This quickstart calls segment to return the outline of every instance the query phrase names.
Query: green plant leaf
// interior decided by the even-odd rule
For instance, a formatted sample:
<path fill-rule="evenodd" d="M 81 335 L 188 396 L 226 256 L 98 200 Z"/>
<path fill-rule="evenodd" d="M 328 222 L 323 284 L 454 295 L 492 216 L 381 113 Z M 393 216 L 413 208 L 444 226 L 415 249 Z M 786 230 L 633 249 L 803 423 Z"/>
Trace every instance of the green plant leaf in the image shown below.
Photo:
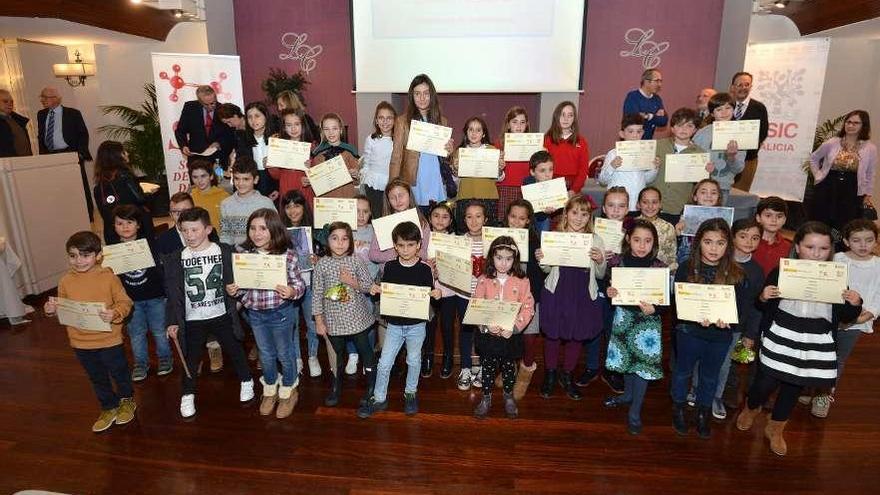
<path fill-rule="evenodd" d="M 123 124 L 109 124 L 99 127 L 98 131 L 110 139 L 122 141 L 125 148 L 129 155 L 129 160 L 132 166 L 140 170 L 152 178 L 159 178 L 165 175 L 165 162 L 159 121 L 155 87 L 153 83 L 146 83 L 144 87 L 145 99 L 137 109 L 121 105 L 101 106 L 102 114 L 118 118 Z"/>

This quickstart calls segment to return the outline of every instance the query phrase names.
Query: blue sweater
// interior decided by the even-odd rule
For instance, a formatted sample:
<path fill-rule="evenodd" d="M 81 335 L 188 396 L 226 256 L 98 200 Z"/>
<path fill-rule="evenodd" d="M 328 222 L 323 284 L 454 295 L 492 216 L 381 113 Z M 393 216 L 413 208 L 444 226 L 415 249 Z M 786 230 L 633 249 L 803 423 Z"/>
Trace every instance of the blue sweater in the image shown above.
<path fill-rule="evenodd" d="M 653 115 L 650 120 L 645 121 L 644 126 L 644 133 L 642 139 L 647 140 L 653 139 L 654 131 L 656 127 L 662 127 L 668 124 L 668 116 L 656 116 L 657 111 L 664 108 L 663 102 L 659 94 L 655 94 L 650 98 L 646 98 L 638 88 L 629 92 L 626 97 L 623 106 L 623 115 L 643 113 L 649 113 Z"/>

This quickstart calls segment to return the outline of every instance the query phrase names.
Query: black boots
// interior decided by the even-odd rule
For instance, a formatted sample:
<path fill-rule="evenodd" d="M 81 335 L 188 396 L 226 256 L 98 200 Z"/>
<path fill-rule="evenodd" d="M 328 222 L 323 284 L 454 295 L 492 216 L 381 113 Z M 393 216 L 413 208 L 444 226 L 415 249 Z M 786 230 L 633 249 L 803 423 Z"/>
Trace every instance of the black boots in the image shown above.
<path fill-rule="evenodd" d="M 709 439 L 711 435 L 710 427 L 711 419 L 711 408 L 702 406 L 698 406 L 696 420 L 697 424 L 696 428 L 698 436 L 702 439 Z"/>
<path fill-rule="evenodd" d="M 432 376 L 433 372 L 433 366 L 434 358 L 433 354 L 426 354 L 422 356 L 421 369 L 421 378 L 428 378 Z"/>
<path fill-rule="evenodd" d="M 688 428 L 685 416 L 685 403 L 673 403 L 673 414 L 672 419 L 673 427 L 678 435 L 685 436 L 688 432 Z"/>
<path fill-rule="evenodd" d="M 541 389 L 540 394 L 544 399 L 550 398 L 553 394 L 557 377 L 557 369 L 551 369 L 553 370 L 547 369 L 545 372 L 544 380 Z"/>
<path fill-rule="evenodd" d="M 338 405 L 340 399 L 341 393 L 342 384 L 343 380 L 341 376 L 341 372 L 332 376 L 331 390 L 329 395 L 325 399 L 324 404 L 328 407 L 333 407 Z"/>
<path fill-rule="evenodd" d="M 559 377 L 559 382 L 561 386 L 566 393 L 569 398 L 573 400 L 582 400 L 582 395 L 575 384 L 570 373 L 564 371 Z"/>
<path fill-rule="evenodd" d="M 444 354 L 442 360 L 442 367 L 440 373 L 440 377 L 443 379 L 447 379 L 452 375 L 454 362 L 452 354 Z"/>

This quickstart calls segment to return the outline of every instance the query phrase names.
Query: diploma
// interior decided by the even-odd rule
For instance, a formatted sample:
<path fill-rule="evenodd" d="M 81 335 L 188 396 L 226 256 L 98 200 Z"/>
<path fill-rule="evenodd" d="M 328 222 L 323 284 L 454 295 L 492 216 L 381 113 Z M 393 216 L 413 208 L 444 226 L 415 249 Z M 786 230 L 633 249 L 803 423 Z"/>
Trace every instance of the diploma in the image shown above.
<path fill-rule="evenodd" d="M 463 258 L 471 258 L 472 242 L 469 236 L 460 236 L 432 231 L 430 237 L 427 251 L 427 255 L 429 259 L 437 257 L 437 253 L 441 251 L 450 254 Z"/>
<path fill-rule="evenodd" d="M 462 321 L 463 324 L 487 326 L 497 326 L 505 330 L 513 330 L 522 303 L 516 302 L 506 302 L 493 299 L 471 298 Z"/>
<path fill-rule="evenodd" d="M 405 222 L 409 222 L 413 223 L 421 230 L 420 220 L 416 209 L 412 208 L 404 211 L 381 217 L 372 221 L 374 231 L 380 250 L 392 249 L 394 245 L 392 237 L 393 229 L 399 224 Z"/>
<path fill-rule="evenodd" d="M 526 162 L 530 161 L 531 157 L 535 152 L 543 150 L 544 133 L 505 133 L 504 138 L 504 158 L 506 162 Z"/>
<path fill-rule="evenodd" d="M 670 279 L 668 268 L 647 268 L 613 267 L 611 275 L 611 286 L 616 289 L 618 293 L 617 297 L 612 298 L 612 305 L 638 305 L 641 301 L 656 305 L 669 305 Z"/>
<path fill-rule="evenodd" d="M 323 226 L 337 221 L 344 222 L 350 225 L 353 231 L 357 229 L 357 200 L 349 198 L 330 198 L 314 197 L 314 227 L 318 229 L 323 228 Z"/>
<path fill-rule="evenodd" d="M 155 266 L 155 262 L 146 239 L 138 239 L 138 240 L 103 246 L 102 251 L 103 258 L 101 266 L 109 268 L 117 275 L 137 270 L 141 270 Z"/>
<path fill-rule="evenodd" d="M 491 148 L 460 148 L 458 151 L 458 177 L 473 177 L 497 179 L 499 174 L 500 150 Z"/>
<path fill-rule="evenodd" d="M 738 317 L 734 285 L 701 284 L 686 283 L 675 282 L 675 299 L 677 315 L 680 320 L 699 322 L 707 320 L 713 324 L 719 320 L 729 324 L 738 324 Z"/>
<path fill-rule="evenodd" d="M 607 250 L 617 254 L 621 254 L 622 244 L 624 239 L 623 222 L 618 220 L 596 217 L 594 221 L 594 226 L 593 233 L 601 238 L 604 246 Z"/>
<path fill-rule="evenodd" d="M 681 218 L 685 225 L 682 235 L 687 236 L 695 236 L 700 225 L 707 220 L 717 218 L 722 218 L 727 222 L 728 226 L 732 226 L 734 213 L 734 208 L 730 207 L 713 207 L 693 205 L 685 205 Z"/>
<path fill-rule="evenodd" d="M 286 255 L 272 255 L 253 253 L 233 253 L 233 271 L 235 283 L 241 288 L 274 290 L 278 285 L 287 286 L 287 278 Z"/>
<path fill-rule="evenodd" d="M 817 261 L 782 258 L 780 262 L 780 268 L 778 286 L 781 298 L 830 303 L 844 303 L 842 292 L 847 289 L 848 269 L 846 264 L 828 261 Z"/>
<path fill-rule="evenodd" d="M 566 266 L 588 268 L 590 264 L 589 252 L 592 246 L 593 238 L 591 234 L 564 232 L 546 231 L 541 234 L 541 249 L 543 253 L 543 258 L 540 263 L 544 265 L 555 266 Z"/>
<path fill-rule="evenodd" d="M 61 324 L 83 330 L 106 332 L 110 332 L 112 329 L 110 323 L 106 322 L 100 318 L 100 312 L 106 309 L 104 303 L 98 302 L 82 302 L 58 297 L 56 299 L 58 320 Z"/>
<path fill-rule="evenodd" d="M 297 254 L 297 265 L 300 271 L 304 271 L 311 270 L 313 267 L 310 255 L 314 254 L 313 249 L 312 227 L 288 227 L 287 231 L 291 246 Z"/>
<path fill-rule="evenodd" d="M 442 251 L 438 251 L 436 259 L 436 265 L 438 273 L 438 280 L 445 285 L 459 290 L 467 294 L 471 294 L 471 288 L 473 264 L 470 255 L 466 257 L 462 257 Z"/>
<path fill-rule="evenodd" d="M 710 173 L 706 170 L 706 166 L 710 159 L 708 153 L 680 153 L 678 154 L 667 154 L 665 159 L 666 163 L 665 172 L 665 180 L 667 183 L 678 182 L 698 182 L 709 177 Z"/>
<path fill-rule="evenodd" d="M 521 190 L 523 198 L 531 203 L 535 212 L 542 212 L 549 208 L 555 210 L 563 208 L 568 200 L 568 193 L 565 179 L 560 177 L 546 181 L 521 186 Z"/>
<path fill-rule="evenodd" d="M 305 163 L 310 160 L 311 143 L 270 137 L 268 142 L 267 167 L 272 167 L 306 171 L 308 168 Z"/>
<path fill-rule="evenodd" d="M 483 255 L 487 257 L 492 241 L 499 237 L 504 236 L 512 237 L 520 253 L 520 262 L 527 262 L 529 259 L 529 244 L 528 239 L 529 233 L 528 229 L 488 227 L 482 227 L 483 245 Z"/>
<path fill-rule="evenodd" d="M 452 128 L 429 123 L 418 120 L 411 120 L 406 149 L 408 150 L 422 152 L 444 157 L 448 156 L 446 149 L 446 144 L 450 140 L 453 130 Z"/>
<path fill-rule="evenodd" d="M 306 173 L 312 188 L 316 196 L 320 196 L 351 182 L 352 182 L 352 177 L 340 155 L 307 169 Z"/>
<path fill-rule="evenodd" d="M 379 302 L 380 314 L 388 316 L 393 316 L 418 319 L 427 321 L 429 318 L 429 313 L 430 287 L 395 284 L 382 282 L 381 286 L 380 303 Z"/>
<path fill-rule="evenodd" d="M 738 150 L 754 150 L 759 148 L 759 140 L 760 120 L 731 120 L 729 121 L 713 121 L 713 130 L 711 150 L 726 150 L 729 142 L 736 141 Z"/>
<path fill-rule="evenodd" d="M 656 140 L 639 140 L 637 141 L 617 141 L 615 145 L 616 155 L 622 159 L 622 165 L 616 170 L 623 171 L 652 170 L 655 168 L 654 163 L 656 156 Z"/>

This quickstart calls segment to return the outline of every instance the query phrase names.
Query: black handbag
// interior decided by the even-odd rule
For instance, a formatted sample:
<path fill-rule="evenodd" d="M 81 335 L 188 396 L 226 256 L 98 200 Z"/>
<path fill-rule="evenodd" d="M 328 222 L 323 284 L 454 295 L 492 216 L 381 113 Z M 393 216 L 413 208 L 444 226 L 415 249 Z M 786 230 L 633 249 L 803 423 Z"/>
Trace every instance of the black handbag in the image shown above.
<path fill-rule="evenodd" d="M 448 157 L 439 157 L 439 164 L 440 172 L 448 199 L 455 198 L 457 195 L 458 189 L 458 185 L 455 181 L 453 172 Z"/>

